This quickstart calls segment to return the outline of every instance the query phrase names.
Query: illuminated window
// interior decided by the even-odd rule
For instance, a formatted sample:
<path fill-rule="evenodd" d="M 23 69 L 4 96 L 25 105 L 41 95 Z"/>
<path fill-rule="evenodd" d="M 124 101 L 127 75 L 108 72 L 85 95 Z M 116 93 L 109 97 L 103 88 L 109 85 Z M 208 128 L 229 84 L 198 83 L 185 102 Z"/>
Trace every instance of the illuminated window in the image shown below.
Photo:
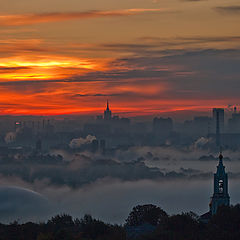
<path fill-rule="evenodd" d="M 223 180 L 219 180 L 219 193 L 223 193 Z"/>

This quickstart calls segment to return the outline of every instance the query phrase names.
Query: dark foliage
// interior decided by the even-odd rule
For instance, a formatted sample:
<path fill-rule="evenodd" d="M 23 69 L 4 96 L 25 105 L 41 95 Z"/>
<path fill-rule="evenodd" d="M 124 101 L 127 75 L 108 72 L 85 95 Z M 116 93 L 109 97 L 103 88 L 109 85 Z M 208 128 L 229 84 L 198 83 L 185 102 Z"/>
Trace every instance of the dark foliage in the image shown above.
<path fill-rule="evenodd" d="M 144 205 L 142 206 L 138 206 L 133 209 L 126 221 L 126 227 L 115 225 L 107 224 L 99 220 L 93 218 L 89 215 L 85 215 L 82 219 L 74 219 L 70 216 L 65 214 L 55 216 L 46 223 L 30 223 L 20 224 L 16 222 L 8 224 L 9 225 L 0 224 L 0 240 L 127 240 L 186 240 L 240 240 L 240 205 L 228 207 L 223 206 L 219 208 L 217 214 L 212 217 L 208 224 L 204 224 L 199 221 L 197 215 L 191 212 L 169 216 L 159 207 L 152 205 Z M 125 228 L 126 229 L 130 227 L 132 229 L 136 228 L 137 230 L 142 229 L 143 232 L 133 237 L 126 234 Z M 149 232 L 144 232 L 144 224 L 150 224 L 155 227 L 153 231 Z"/>
<path fill-rule="evenodd" d="M 216 215 L 214 215 L 209 223 L 208 230 L 211 237 L 210 239 L 217 239 L 221 240 L 225 239 L 230 240 L 240 239 L 240 206 L 238 203 L 237 205 L 228 207 L 226 206 L 219 207 L 219 208 Z"/>
<path fill-rule="evenodd" d="M 96 240 L 110 240 L 114 239 L 118 240 L 122 240 L 126 239 L 124 228 L 120 226 L 110 225 L 98 220 L 94 219 L 89 215 L 85 215 L 83 219 L 77 219 L 73 220 L 71 216 L 65 214 L 61 214 L 54 217 L 46 223 L 41 223 L 37 224 L 31 223 L 21 224 L 15 223 L 7 225 L 0 224 L 0 240 Z"/>
<path fill-rule="evenodd" d="M 167 213 L 161 209 L 161 208 L 151 204 L 146 204 L 148 205 L 139 205 L 133 208 L 133 209 L 126 220 L 126 225 L 131 226 L 138 226 L 143 224 L 144 223 L 148 223 L 155 226 L 159 224 L 165 219 L 167 218 Z"/>
<path fill-rule="evenodd" d="M 157 239 L 162 240 L 160 239 L 169 240 L 194 240 L 205 239 L 201 237 L 203 232 L 202 225 L 196 220 L 195 216 L 191 213 L 181 213 L 183 214 L 174 215 L 168 218 L 158 226 L 154 234 L 148 238 L 145 238 L 150 240 Z"/>

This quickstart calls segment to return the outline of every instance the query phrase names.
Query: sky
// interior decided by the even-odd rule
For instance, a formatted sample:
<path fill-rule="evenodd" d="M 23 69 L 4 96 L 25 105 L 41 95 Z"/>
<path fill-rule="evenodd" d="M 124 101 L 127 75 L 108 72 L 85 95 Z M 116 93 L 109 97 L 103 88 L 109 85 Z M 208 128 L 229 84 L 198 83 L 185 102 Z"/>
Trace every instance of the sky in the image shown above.
<path fill-rule="evenodd" d="M 114 112 L 127 116 L 150 115 L 178 112 L 206 112 L 213 107 L 222 107 L 239 104 L 240 50 L 240 5 L 238 0 L 90 0 L 86 1 L 72 0 L 20 0 L 0 1 L 0 114 L 35 115 L 81 114 L 96 114 L 102 111 L 108 98 Z"/>

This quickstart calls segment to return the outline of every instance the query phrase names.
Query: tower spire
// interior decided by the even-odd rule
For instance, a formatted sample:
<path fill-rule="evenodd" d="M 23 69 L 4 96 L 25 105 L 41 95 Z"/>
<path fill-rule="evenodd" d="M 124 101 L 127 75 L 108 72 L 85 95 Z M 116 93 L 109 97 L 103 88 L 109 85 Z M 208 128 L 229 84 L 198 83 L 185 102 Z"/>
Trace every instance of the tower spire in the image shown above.
<path fill-rule="evenodd" d="M 220 150 L 219 159 L 219 165 L 223 165 L 223 157 L 222 150 L 222 146 L 220 146 Z"/>
<path fill-rule="evenodd" d="M 214 175 L 214 193 L 212 197 L 210 208 L 211 213 L 212 215 L 216 214 L 218 207 L 222 205 L 229 206 L 230 204 L 230 198 L 228 192 L 228 175 L 225 171 L 225 167 L 223 164 L 223 158 L 222 151 L 220 148 L 219 163 L 217 167 L 217 171 Z"/>
<path fill-rule="evenodd" d="M 104 112 L 104 120 L 107 120 L 108 121 L 112 119 L 112 115 L 111 111 L 109 107 L 109 102 L 107 99 L 107 106 L 105 111 Z"/>
<path fill-rule="evenodd" d="M 223 158 L 222 151 L 220 151 L 219 160 L 219 165 L 223 165 Z"/>

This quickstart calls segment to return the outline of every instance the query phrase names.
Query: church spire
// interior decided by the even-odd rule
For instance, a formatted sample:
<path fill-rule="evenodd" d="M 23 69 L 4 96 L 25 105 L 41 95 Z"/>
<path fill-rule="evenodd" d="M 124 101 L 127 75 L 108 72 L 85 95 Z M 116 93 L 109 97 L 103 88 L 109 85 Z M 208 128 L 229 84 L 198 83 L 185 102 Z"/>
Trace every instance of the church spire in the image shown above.
<path fill-rule="evenodd" d="M 222 166 L 223 164 L 223 156 L 221 151 L 220 150 L 219 161 L 219 166 Z"/>
<path fill-rule="evenodd" d="M 228 192 L 228 175 L 225 171 L 225 167 L 223 164 L 223 157 L 222 152 L 220 149 L 219 162 L 219 163 L 217 167 L 217 171 L 214 175 L 214 191 L 211 202 L 210 210 L 212 215 L 216 214 L 218 207 L 222 205 L 229 206 L 230 204 L 230 198 Z"/>
<path fill-rule="evenodd" d="M 219 156 L 219 162 L 218 167 L 219 165 L 218 169 L 220 167 L 221 168 L 225 168 L 223 165 L 223 157 L 222 150 L 222 146 L 220 146 L 219 153 L 220 151 Z"/>
<path fill-rule="evenodd" d="M 225 174 L 225 166 L 223 164 L 223 156 L 221 152 L 220 151 L 219 159 L 219 163 L 217 167 L 217 174 L 220 176 L 224 176 Z"/>

